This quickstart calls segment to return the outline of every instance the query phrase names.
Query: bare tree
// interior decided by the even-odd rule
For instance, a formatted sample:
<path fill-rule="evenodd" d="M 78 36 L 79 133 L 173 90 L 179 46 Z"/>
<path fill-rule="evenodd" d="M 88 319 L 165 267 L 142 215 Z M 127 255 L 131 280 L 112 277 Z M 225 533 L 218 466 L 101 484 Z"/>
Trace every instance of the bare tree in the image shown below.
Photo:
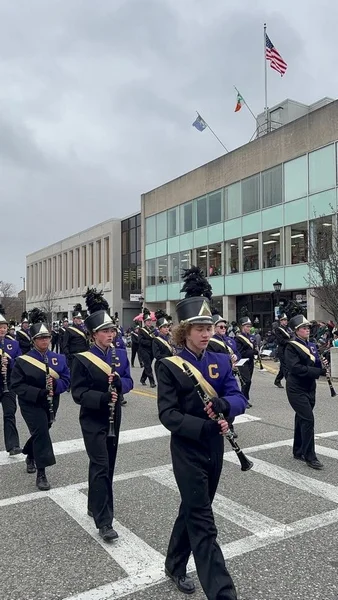
<path fill-rule="evenodd" d="M 18 302 L 16 291 L 14 284 L 0 280 L 0 301 L 6 313 L 6 315 L 9 319 L 16 311 Z"/>
<path fill-rule="evenodd" d="M 321 305 L 333 318 L 336 323 L 338 323 L 338 233 L 336 219 L 333 223 L 332 217 L 322 217 L 321 216 L 310 224 L 309 249 L 309 274 L 307 279 L 307 283 L 313 290 L 313 296 L 317 297 Z"/>
<path fill-rule="evenodd" d="M 53 320 L 53 315 L 56 311 L 57 305 L 56 298 L 51 288 L 47 288 L 44 293 L 43 298 L 40 304 L 41 309 L 46 315 L 46 320 L 49 330 L 52 326 Z"/>

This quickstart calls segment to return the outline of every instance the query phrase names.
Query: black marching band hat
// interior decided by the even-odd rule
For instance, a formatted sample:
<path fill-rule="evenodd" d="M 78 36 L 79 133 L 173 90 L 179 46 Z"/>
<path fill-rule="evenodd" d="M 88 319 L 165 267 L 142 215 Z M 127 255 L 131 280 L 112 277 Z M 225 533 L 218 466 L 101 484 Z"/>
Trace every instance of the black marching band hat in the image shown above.
<path fill-rule="evenodd" d="M 168 315 L 161 309 L 160 309 L 155 312 L 156 321 L 156 325 L 158 329 L 159 329 L 164 326 L 168 326 L 170 323 L 170 321 L 168 319 Z"/>
<path fill-rule="evenodd" d="M 97 291 L 96 288 L 88 288 L 84 296 L 89 315 L 85 320 L 85 325 L 90 332 L 96 332 L 100 330 L 115 327 L 113 320 L 108 313 L 109 307 L 107 300 L 104 297 L 102 291 Z"/>
<path fill-rule="evenodd" d="M 287 320 L 288 318 L 286 314 L 284 313 L 282 313 L 279 317 L 279 321 L 283 320 Z"/>
<path fill-rule="evenodd" d="M 290 320 L 289 325 L 293 330 L 297 330 L 299 327 L 304 326 L 309 326 L 310 328 L 310 322 L 303 316 L 305 315 L 296 315 Z"/>
<path fill-rule="evenodd" d="M 46 322 L 46 315 L 40 308 L 34 307 L 30 313 L 30 322 L 31 320 L 30 332 L 32 340 L 33 340 L 39 337 L 52 337 L 47 327 Z"/>
<path fill-rule="evenodd" d="M 211 309 L 212 314 L 212 318 L 215 326 L 219 324 L 220 323 L 227 323 L 226 319 L 220 315 L 217 309 Z"/>
<path fill-rule="evenodd" d="M 149 320 L 152 320 L 150 312 L 148 308 L 144 307 L 143 311 L 143 315 L 142 318 L 143 322 L 145 322 Z"/>
<path fill-rule="evenodd" d="M 0 325 L 8 325 L 8 322 L 5 316 L 5 310 L 2 304 L 0 304 Z"/>
<path fill-rule="evenodd" d="M 9 325 L 9 330 L 15 329 L 15 326 L 16 324 L 14 320 L 10 320 Z"/>
<path fill-rule="evenodd" d="M 74 310 L 72 312 L 72 317 L 75 318 L 79 318 L 83 319 L 82 312 L 82 305 L 79 303 L 78 303 L 74 306 Z"/>
<path fill-rule="evenodd" d="M 212 295 L 212 288 L 199 267 L 193 266 L 189 269 L 185 269 L 183 272 L 184 285 L 180 291 L 185 293 L 185 298 L 179 301 L 176 307 L 176 311 L 179 323 L 183 323 L 213 325 L 214 323 L 210 307 L 210 303 Z"/>
<path fill-rule="evenodd" d="M 246 316 L 239 319 L 239 324 L 241 327 L 245 325 L 252 325 L 252 322 L 248 316 Z"/>
<path fill-rule="evenodd" d="M 28 323 L 29 321 L 28 316 L 28 312 L 26 311 L 25 310 L 22 314 L 21 319 L 21 323 Z"/>

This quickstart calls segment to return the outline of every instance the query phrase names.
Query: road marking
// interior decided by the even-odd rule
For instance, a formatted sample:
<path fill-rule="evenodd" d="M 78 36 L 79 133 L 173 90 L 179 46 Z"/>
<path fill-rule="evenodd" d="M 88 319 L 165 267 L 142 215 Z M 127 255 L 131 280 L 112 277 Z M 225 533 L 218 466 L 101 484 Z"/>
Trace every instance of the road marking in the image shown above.
<path fill-rule="evenodd" d="M 127 574 L 133 576 L 152 568 L 157 569 L 163 568 L 164 560 L 164 556 L 150 546 L 140 538 L 116 520 L 114 518 L 114 527 L 121 537 L 112 544 L 108 544 L 101 539 L 98 535 L 98 531 L 92 518 L 87 515 L 87 498 L 84 494 L 77 490 L 70 491 L 66 489 L 60 490 L 53 492 L 52 499 L 88 533 L 115 561 Z"/>
<path fill-rule="evenodd" d="M 140 428 L 126 430 L 120 432 L 119 445 L 155 439 L 169 436 L 170 432 L 161 424 L 157 425 Z M 76 438 L 78 439 L 67 440 L 53 443 L 53 447 L 55 455 L 62 455 L 85 451 L 84 443 L 82 438 Z M 25 455 L 21 454 L 13 457 L 9 457 L 7 452 L 1 450 L 0 455 L 0 466 L 5 465 L 12 465 L 25 460 Z M 261 420 L 261 418 L 245 414 L 237 417 L 236 420 L 236 424 L 241 424 Z"/>
<path fill-rule="evenodd" d="M 133 393 L 148 397 L 155 399 L 157 399 L 157 395 L 155 395 L 151 393 L 144 392 L 140 390 L 133 389 L 131 393 Z"/>

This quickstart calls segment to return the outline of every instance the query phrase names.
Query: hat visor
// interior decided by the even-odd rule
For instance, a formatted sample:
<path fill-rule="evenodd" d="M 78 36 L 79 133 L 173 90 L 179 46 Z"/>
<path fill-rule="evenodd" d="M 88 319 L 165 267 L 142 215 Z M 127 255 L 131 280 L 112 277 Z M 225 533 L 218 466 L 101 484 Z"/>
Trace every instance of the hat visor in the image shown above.
<path fill-rule="evenodd" d="M 307 322 L 304 322 L 295 327 L 294 330 L 296 330 L 302 327 L 310 328 L 311 326 L 310 322 L 309 321 L 305 321 Z"/>
<path fill-rule="evenodd" d="M 100 331 L 106 330 L 108 329 L 112 329 L 116 330 L 118 328 L 113 324 L 115 323 L 107 324 L 109 323 L 105 323 L 101 325 L 100 325 L 97 327 L 92 329 L 91 331 L 94 333 Z"/>
<path fill-rule="evenodd" d="M 221 323 L 227 324 L 225 323 L 227 322 L 226 319 L 222 318 L 214 322 L 214 324 L 215 326 Z"/>
<path fill-rule="evenodd" d="M 211 315 L 210 316 L 204 315 L 196 315 L 198 316 L 191 317 L 183 321 L 185 323 L 195 324 L 208 325 L 214 325 L 214 322 Z"/>
<path fill-rule="evenodd" d="M 36 335 L 32 336 L 32 340 L 36 339 L 37 338 L 51 338 L 51 334 L 43 333 L 37 333 Z"/>

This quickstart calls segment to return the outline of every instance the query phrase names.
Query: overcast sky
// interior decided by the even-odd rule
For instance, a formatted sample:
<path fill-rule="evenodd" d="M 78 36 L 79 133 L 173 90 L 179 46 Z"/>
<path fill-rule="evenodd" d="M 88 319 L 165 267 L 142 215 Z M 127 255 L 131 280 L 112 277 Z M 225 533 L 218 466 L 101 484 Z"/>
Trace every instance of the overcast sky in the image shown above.
<path fill-rule="evenodd" d="M 13 282 L 20 289 L 25 271 L 25 255 L 111 217 L 123 217 L 140 209 L 140 194 L 223 154 L 222 148 L 207 129 L 201 134 L 191 126 L 197 109 L 230 150 L 247 142 L 255 131 L 255 122 L 245 107 L 235 115 L 236 94 L 232 85 L 237 86 L 255 114 L 264 109 L 263 22 L 267 22 L 269 36 L 288 64 L 288 70 L 283 78 L 269 68 L 269 106 L 289 97 L 308 104 L 324 96 L 337 97 L 337 38 L 338 4 L 330 0 L 285 0 L 277 6 L 269 0 L 242 0 L 238 3 L 228 0 L 77 0 L 0 0 L 0 186 L 2 221 L 0 241 L 1 264 L 0 279 Z"/>

